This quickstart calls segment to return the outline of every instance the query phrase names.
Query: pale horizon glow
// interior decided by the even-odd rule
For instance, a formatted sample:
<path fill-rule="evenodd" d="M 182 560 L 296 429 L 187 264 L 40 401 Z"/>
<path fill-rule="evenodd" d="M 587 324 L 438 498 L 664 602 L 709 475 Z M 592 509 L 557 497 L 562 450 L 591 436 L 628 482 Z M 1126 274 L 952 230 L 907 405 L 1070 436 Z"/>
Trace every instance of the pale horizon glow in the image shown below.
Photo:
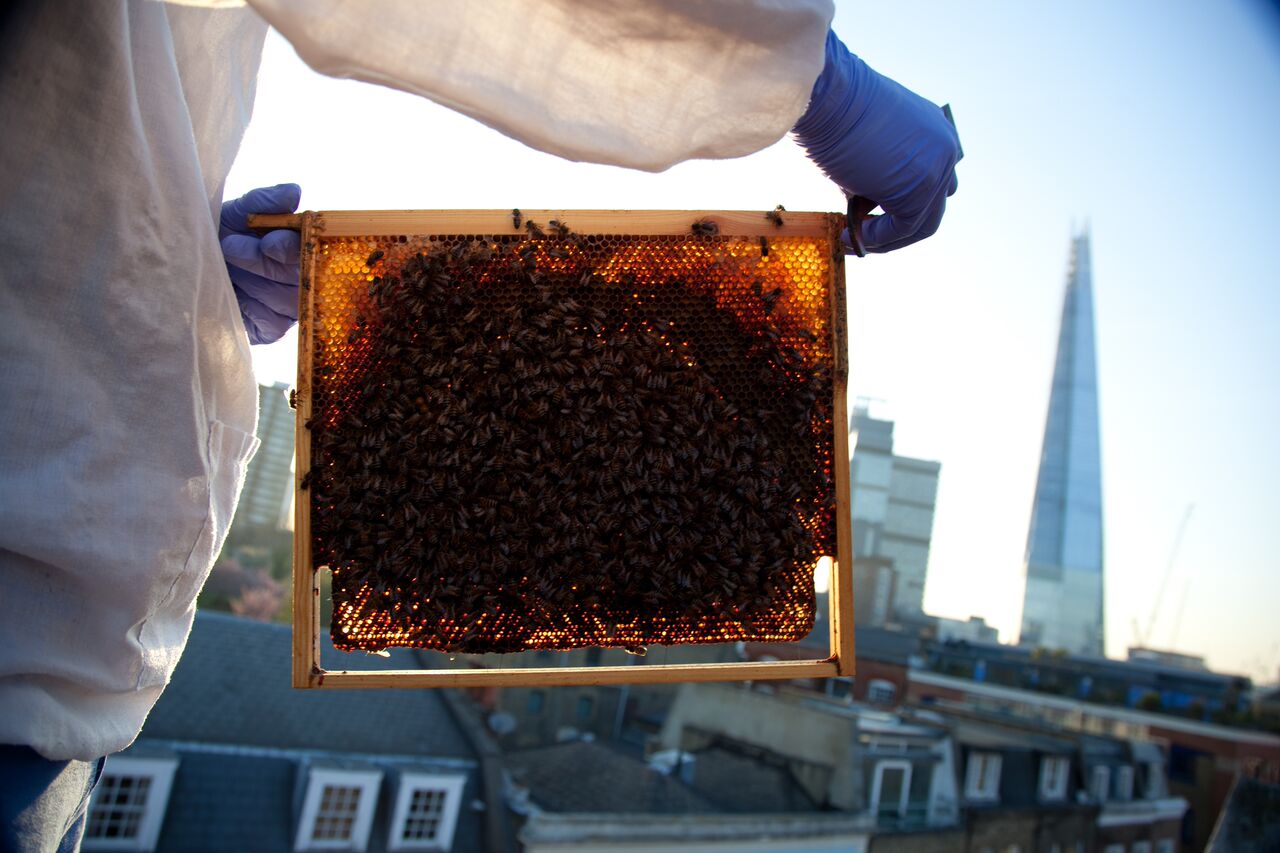
<path fill-rule="evenodd" d="M 1280 513 L 1280 449 L 1271 429 L 1280 421 L 1280 344 L 1272 328 L 1280 317 L 1280 253 L 1270 210 L 1280 184 L 1280 116 L 1271 106 L 1280 87 L 1280 34 L 1261 5 L 1148 3 L 929 4 L 908 14 L 862 2 L 839 7 L 834 29 L 874 67 L 938 103 L 951 102 L 967 155 L 958 169 L 960 188 L 936 237 L 891 255 L 849 260 L 850 398 L 873 397 L 872 414 L 895 421 L 895 451 L 943 464 L 924 607 L 935 616 L 985 616 L 1006 642 L 1016 640 L 1022 601 L 1024 551 L 1049 390 L 1070 237 L 1087 222 L 1092 238 L 1104 488 L 1107 652 L 1118 658 L 1153 624 L 1147 645 L 1206 655 L 1211 666 L 1275 682 L 1280 664 L 1280 562 L 1271 543 Z M 420 98 L 313 74 L 275 33 L 268 40 L 254 117 L 228 184 L 227 197 L 288 179 L 302 183 L 304 208 L 639 208 L 840 210 L 843 199 L 789 139 L 739 161 L 689 162 L 657 175 L 557 161 Z M 296 334 L 254 351 L 259 380 L 294 382 Z M 1196 507 L 1170 565 L 1179 526 L 1189 505 Z"/>

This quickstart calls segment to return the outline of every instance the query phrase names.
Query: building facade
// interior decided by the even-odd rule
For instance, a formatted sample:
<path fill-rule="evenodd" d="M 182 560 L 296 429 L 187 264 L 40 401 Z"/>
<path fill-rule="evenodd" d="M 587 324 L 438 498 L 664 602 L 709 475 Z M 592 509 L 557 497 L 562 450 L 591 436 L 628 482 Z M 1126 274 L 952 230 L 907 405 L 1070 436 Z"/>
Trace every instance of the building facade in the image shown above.
<path fill-rule="evenodd" d="M 879 597 L 871 624 L 885 624 L 885 620 L 920 620 L 923 616 L 923 599 L 940 468 L 940 463 L 893 455 L 893 422 L 871 418 L 866 405 L 858 405 L 854 411 L 851 433 L 852 532 L 855 563 L 866 558 L 879 558 L 892 563 L 893 579 L 877 578 L 875 588 Z M 876 564 L 882 575 L 882 562 Z"/>
<path fill-rule="evenodd" d="M 1073 238 L 1054 372 L 1025 560 L 1026 582 L 1020 644 L 1094 655 L 1104 654 L 1103 555 L 1100 442 L 1089 235 L 1085 233 Z"/>
<path fill-rule="evenodd" d="M 243 489 L 237 512 L 236 521 L 253 525 L 284 528 L 289 526 L 293 486 L 293 472 L 295 414 L 288 401 L 288 386 L 281 382 L 271 386 L 259 385 L 259 414 L 257 432 L 261 445 L 247 470 Z"/>

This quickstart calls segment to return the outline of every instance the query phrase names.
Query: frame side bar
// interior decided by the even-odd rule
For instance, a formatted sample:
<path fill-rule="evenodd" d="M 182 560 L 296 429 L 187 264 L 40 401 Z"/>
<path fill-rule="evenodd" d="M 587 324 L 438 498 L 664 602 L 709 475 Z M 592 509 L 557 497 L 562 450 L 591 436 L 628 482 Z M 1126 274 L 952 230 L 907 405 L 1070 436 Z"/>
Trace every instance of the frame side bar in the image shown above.
<path fill-rule="evenodd" d="M 318 576 L 312 565 L 310 525 L 310 490 L 302 488 L 302 481 L 311 466 L 310 431 L 305 425 L 312 415 L 312 382 L 314 309 L 315 238 L 313 213 L 302 214 L 301 231 L 301 269 L 299 295 L 299 343 L 295 422 L 295 525 L 293 547 L 293 588 L 292 685 L 296 688 L 311 687 L 319 667 L 319 595 Z"/>
<path fill-rule="evenodd" d="M 834 452 L 837 515 L 836 519 L 837 557 L 833 567 L 830 591 L 832 613 L 830 641 L 838 676 L 852 676 L 855 671 L 855 654 L 853 568 L 851 513 L 850 457 L 847 406 L 848 347 L 844 257 L 840 234 L 843 225 L 838 215 L 830 215 L 832 256 L 830 293 L 831 299 L 834 358 L 833 378 L 834 396 L 833 404 Z"/>

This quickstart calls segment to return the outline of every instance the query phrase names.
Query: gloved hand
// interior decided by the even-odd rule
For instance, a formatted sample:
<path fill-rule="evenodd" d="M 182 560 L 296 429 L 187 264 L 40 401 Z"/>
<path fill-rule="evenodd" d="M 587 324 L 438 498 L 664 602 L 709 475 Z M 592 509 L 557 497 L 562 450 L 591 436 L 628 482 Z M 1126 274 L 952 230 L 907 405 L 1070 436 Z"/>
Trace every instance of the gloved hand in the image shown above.
<path fill-rule="evenodd" d="M 300 201 L 300 188 L 297 184 L 288 183 L 253 190 L 237 200 L 224 203 L 221 209 L 219 233 L 222 250 L 251 344 L 271 343 L 282 337 L 297 320 L 298 306 L 300 235 L 294 230 L 278 229 L 260 235 L 249 229 L 246 216 L 255 213 L 290 213 L 295 211 Z"/>
<path fill-rule="evenodd" d="M 961 155 L 958 135 L 939 107 L 870 69 L 829 31 L 826 44 L 826 64 L 813 89 L 810 104 L 794 129 L 795 137 L 816 164 L 848 195 L 859 195 L 878 203 L 886 213 L 863 220 L 860 235 L 866 251 L 887 252 L 928 237 L 937 230 L 948 198 L 958 188 L 954 168 Z"/>

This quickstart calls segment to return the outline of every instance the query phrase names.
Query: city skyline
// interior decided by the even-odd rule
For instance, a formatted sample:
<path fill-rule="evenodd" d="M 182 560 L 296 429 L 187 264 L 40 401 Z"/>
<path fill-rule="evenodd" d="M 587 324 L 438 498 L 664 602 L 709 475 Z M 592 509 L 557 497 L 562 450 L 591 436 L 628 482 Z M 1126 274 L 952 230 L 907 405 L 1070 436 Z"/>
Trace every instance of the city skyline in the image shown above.
<path fill-rule="evenodd" d="M 1207 7 L 1155 4 L 926 4 L 918 27 L 892 8 L 840 6 L 833 27 L 869 64 L 938 103 L 951 101 L 967 156 L 958 169 L 960 187 L 936 236 L 899 252 L 847 261 L 851 396 L 888 398 L 875 412 L 894 421 L 898 452 L 943 463 L 925 595 L 926 612 L 963 619 L 982 614 L 1009 643 L 1017 638 L 1024 587 L 1023 562 L 1061 304 L 1062 272 L 1073 218 L 1090 217 L 1098 303 L 1099 393 L 1105 478 L 1108 654 L 1122 658 L 1136 623 L 1154 626 L 1148 644 L 1206 654 L 1211 666 L 1274 682 L 1280 662 L 1280 629 L 1269 611 L 1280 590 L 1271 530 L 1280 512 L 1280 450 L 1269 433 L 1280 417 L 1280 391 L 1273 376 L 1280 345 L 1271 328 L 1280 312 L 1280 248 L 1271 234 L 1270 201 L 1280 184 L 1280 114 L 1256 108 L 1280 87 L 1280 29 L 1262 8 L 1244 1 Z M 790 140 L 740 160 L 686 163 L 656 175 L 554 160 L 419 98 L 311 73 L 278 36 L 270 36 L 253 120 L 227 186 L 227 196 L 288 179 L 303 184 L 303 206 L 311 209 L 512 207 L 742 209 L 840 210 L 841 196 Z M 254 352 L 260 380 L 293 382 L 296 336 Z M 1189 502 L 1197 507 L 1176 556 L 1161 610 L 1153 614 L 1153 591 L 1168 570 L 1175 534 Z M 1191 209 L 1190 191 L 1212 191 L 1213 209 L 1232 212 L 1228 228 L 1214 212 Z M 312 131 L 320 114 L 334 117 L 319 134 Z M 393 135 L 371 130 L 384 121 L 395 125 Z"/>

